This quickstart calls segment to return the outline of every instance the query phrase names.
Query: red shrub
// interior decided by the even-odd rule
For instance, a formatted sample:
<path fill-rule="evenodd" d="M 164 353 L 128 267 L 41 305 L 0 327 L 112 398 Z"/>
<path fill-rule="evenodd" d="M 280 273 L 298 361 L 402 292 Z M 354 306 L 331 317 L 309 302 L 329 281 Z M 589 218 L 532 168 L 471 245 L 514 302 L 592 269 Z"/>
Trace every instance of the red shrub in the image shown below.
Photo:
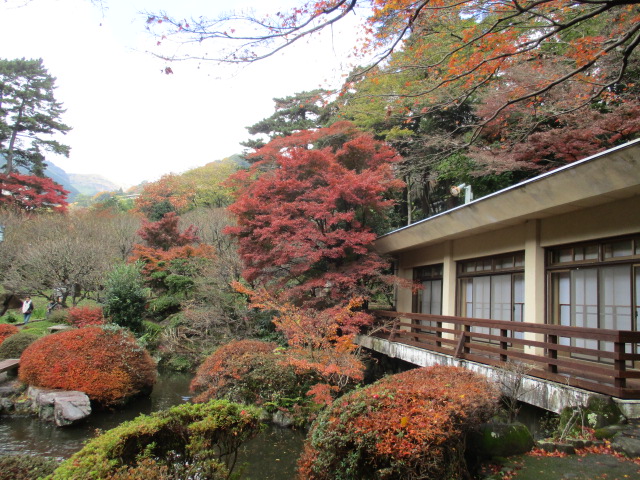
<path fill-rule="evenodd" d="M 71 307 L 68 311 L 67 321 L 74 326 L 80 328 L 90 326 L 103 325 L 105 322 L 102 307 L 93 307 L 85 306 L 83 307 Z"/>
<path fill-rule="evenodd" d="M 194 378 L 191 383 L 190 388 L 192 392 L 201 392 L 193 400 L 197 402 L 207 401 L 212 398 L 219 398 L 229 382 L 240 378 L 247 373 L 250 367 L 249 358 L 262 353 L 272 353 L 278 346 L 274 343 L 255 340 L 241 340 L 231 342 L 220 347 L 204 361 L 198 369 Z"/>
<path fill-rule="evenodd" d="M 0 324 L 0 345 L 7 338 L 19 332 L 19 329 L 14 325 L 4 324 Z"/>
<path fill-rule="evenodd" d="M 307 480 L 327 480 L 339 477 L 345 480 L 395 478 L 409 479 L 438 478 L 465 478 L 464 445 L 464 433 L 491 417 L 497 404 L 497 395 L 492 386 L 483 377 L 462 368 L 437 366 L 417 369 L 387 377 L 370 386 L 353 392 L 337 399 L 315 422 L 312 430 L 307 437 L 304 453 L 299 462 L 299 478 Z"/>
<path fill-rule="evenodd" d="M 146 350 L 138 345 L 134 337 L 124 329 L 112 326 L 104 327 L 92 326 L 45 336 L 29 346 L 22 354 L 19 375 L 21 381 L 28 384 L 48 388 L 83 391 L 88 395 L 91 400 L 103 405 L 111 405 L 149 389 L 155 381 L 156 375 L 155 363 Z"/>
<path fill-rule="evenodd" d="M 234 402 L 259 405 L 268 412 L 285 411 L 292 415 L 295 422 L 304 423 L 309 417 L 317 412 L 317 406 L 308 394 L 313 385 L 317 384 L 321 377 L 315 372 L 308 369 L 303 371 L 290 364 L 286 355 L 275 351 L 277 344 L 251 340 L 233 341 L 221 347 L 207 359 L 199 369 L 191 385 L 192 390 L 200 393 L 194 398 L 194 402 L 205 402 L 212 399 L 226 399 Z"/>

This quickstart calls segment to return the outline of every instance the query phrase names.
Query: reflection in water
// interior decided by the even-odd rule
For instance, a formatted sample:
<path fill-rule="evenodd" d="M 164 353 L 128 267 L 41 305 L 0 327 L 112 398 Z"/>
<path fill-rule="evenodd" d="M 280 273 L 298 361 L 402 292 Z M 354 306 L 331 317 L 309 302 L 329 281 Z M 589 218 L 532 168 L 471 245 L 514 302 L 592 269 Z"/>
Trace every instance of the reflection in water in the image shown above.
<path fill-rule="evenodd" d="M 304 432 L 273 426 L 246 444 L 238 456 L 238 471 L 241 471 L 243 480 L 290 480 L 295 478 L 296 463 L 302 451 L 302 446 L 305 436 Z"/>
<path fill-rule="evenodd" d="M 67 458 L 80 449 L 85 441 L 93 437 L 97 430 L 108 430 L 141 414 L 146 414 L 186 402 L 190 398 L 188 389 L 192 376 L 185 374 L 166 374 L 159 377 L 150 397 L 138 399 L 128 405 L 126 409 L 95 413 L 85 422 L 76 426 L 61 428 L 40 421 L 36 418 L 28 416 L 0 415 L 0 455 L 13 454 L 26 454 L 39 455 L 61 459 Z M 239 455 L 238 467 L 243 466 L 242 480 L 287 480 L 295 478 L 295 469 L 297 458 L 301 452 L 304 433 L 272 427 L 247 444 Z"/>
<path fill-rule="evenodd" d="M 184 374 L 170 374 L 159 377 L 150 397 L 140 398 L 132 402 L 124 409 L 105 412 L 95 412 L 82 424 L 70 427 L 60 428 L 47 423 L 40 422 L 37 418 L 26 416 L 4 415 L 0 416 L 0 454 L 12 454 L 25 453 L 53 457 L 61 459 L 68 457 L 80 449 L 85 441 L 93 437 L 97 430 L 108 430 L 125 421 L 130 420 L 141 414 L 148 414 L 155 411 L 183 403 L 189 399 L 189 385 L 192 375 Z"/>

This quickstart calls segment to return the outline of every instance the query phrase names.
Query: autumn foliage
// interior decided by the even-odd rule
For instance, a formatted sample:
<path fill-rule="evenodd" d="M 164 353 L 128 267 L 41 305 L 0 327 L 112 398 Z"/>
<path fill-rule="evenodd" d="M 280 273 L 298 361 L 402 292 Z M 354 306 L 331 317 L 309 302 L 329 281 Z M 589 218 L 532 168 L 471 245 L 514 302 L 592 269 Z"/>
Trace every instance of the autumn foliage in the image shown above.
<path fill-rule="evenodd" d="M 236 225 L 225 230 L 239 240 L 239 252 L 245 265 L 243 275 L 247 280 L 264 286 L 287 299 L 317 307 L 333 306 L 355 296 L 369 298 L 372 286 L 385 278 L 384 271 L 389 264 L 373 250 L 373 242 L 377 235 L 372 226 L 384 217 L 394 202 L 386 196 L 404 184 L 393 176 L 393 164 L 400 159 L 393 149 L 369 135 L 359 132 L 348 122 L 339 122 L 328 128 L 300 132 L 284 138 L 277 138 L 256 152 L 256 157 L 262 159 L 248 170 L 240 171 L 232 178 L 237 189 L 237 201 L 228 208 L 239 217 Z"/>
<path fill-rule="evenodd" d="M 67 321 L 72 325 L 79 328 L 90 326 L 103 325 L 105 321 L 101 307 L 94 307 L 84 306 L 82 307 L 73 307 L 68 310 Z"/>
<path fill-rule="evenodd" d="M 491 417 L 497 404 L 497 395 L 492 386 L 482 377 L 463 368 L 436 366 L 417 369 L 385 378 L 368 387 L 355 391 L 337 399 L 315 422 L 306 442 L 304 452 L 299 462 L 299 478 L 304 480 L 363 479 L 432 479 L 466 478 L 464 455 L 464 435 L 475 426 Z"/>
<path fill-rule="evenodd" d="M 0 344 L 9 337 L 19 332 L 19 328 L 14 325 L 4 324 L 0 324 Z"/>
<path fill-rule="evenodd" d="M 138 345 L 134 337 L 127 330 L 112 326 L 91 326 L 45 336 L 31 345 L 23 352 L 19 374 L 21 381 L 30 385 L 68 390 L 77 390 L 86 393 L 92 401 L 102 405 L 112 405 L 150 389 L 155 382 L 156 374 L 155 363 L 146 350 Z"/>
<path fill-rule="evenodd" d="M 140 261 L 144 264 L 143 273 L 149 275 L 155 272 L 166 271 L 172 260 L 194 258 L 206 258 L 210 259 L 214 257 L 214 250 L 212 246 L 205 244 L 199 244 L 199 239 L 197 235 L 197 228 L 192 225 L 181 232 L 178 225 L 179 217 L 173 212 L 169 212 L 156 222 L 144 221 L 138 233 L 147 245 L 135 244 L 130 261 Z"/>
<path fill-rule="evenodd" d="M 4 207 L 18 211 L 45 211 L 49 210 L 57 212 L 62 212 L 66 211 L 67 204 L 66 199 L 69 192 L 65 190 L 59 185 L 49 178 L 15 173 L 8 174 L 0 174 L 0 207 Z"/>
<path fill-rule="evenodd" d="M 308 369 L 304 372 L 296 369 L 288 362 L 286 351 L 277 351 L 277 344 L 253 340 L 242 340 L 231 342 L 220 347 L 200 366 L 191 384 L 191 390 L 197 394 L 192 401 L 205 402 L 212 399 L 223 399 L 260 406 L 271 412 L 281 409 L 294 413 L 309 402 L 306 395 L 310 387 L 318 381 L 318 375 Z"/>
<path fill-rule="evenodd" d="M 318 376 L 318 382 L 307 392 L 318 404 L 329 404 L 344 388 L 364 379 L 364 366 L 357 354 L 357 347 L 354 342 L 355 336 L 361 328 L 370 324 L 373 318 L 367 313 L 359 310 L 362 302 L 354 298 L 346 306 L 320 310 L 309 308 L 301 308 L 276 299 L 263 289 L 253 291 L 238 283 L 234 283 L 235 288 L 249 297 L 251 307 L 277 313 L 272 320 L 277 330 L 281 332 L 287 340 L 289 347 L 284 354 L 284 360 L 295 368 L 297 372 L 315 372 Z"/>

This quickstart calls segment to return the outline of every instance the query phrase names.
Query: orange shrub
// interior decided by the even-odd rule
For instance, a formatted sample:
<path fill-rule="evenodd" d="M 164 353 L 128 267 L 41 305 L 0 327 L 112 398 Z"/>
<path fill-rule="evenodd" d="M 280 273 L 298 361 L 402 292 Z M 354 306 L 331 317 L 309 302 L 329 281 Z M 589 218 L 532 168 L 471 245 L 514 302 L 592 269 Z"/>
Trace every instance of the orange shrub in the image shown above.
<path fill-rule="evenodd" d="M 95 325 L 101 325 L 105 323 L 105 320 L 103 315 L 103 311 L 101 307 L 94 307 L 85 306 L 81 307 L 71 307 L 68 311 L 67 321 L 72 325 L 79 328 Z"/>
<path fill-rule="evenodd" d="M 102 327 L 92 326 L 45 336 L 29 346 L 22 354 L 19 375 L 21 381 L 30 385 L 48 388 L 83 391 L 91 400 L 103 405 L 112 405 L 151 388 L 155 381 L 156 375 L 155 363 L 147 351 L 138 345 L 134 337 L 125 329 L 109 325 Z"/>
<path fill-rule="evenodd" d="M 7 338 L 19 332 L 19 329 L 14 325 L 4 324 L 0 324 L 0 345 Z"/>
<path fill-rule="evenodd" d="M 272 353 L 277 347 L 276 343 L 265 342 L 257 340 L 242 340 L 231 342 L 220 347 L 204 361 L 198 369 L 190 387 L 191 391 L 200 393 L 193 400 L 197 402 L 205 402 L 211 399 L 223 398 L 229 384 L 247 374 L 250 368 L 248 360 L 255 355 Z"/>
<path fill-rule="evenodd" d="M 199 369 L 191 385 L 192 391 L 200 393 L 192 400 L 196 402 L 205 402 L 212 399 L 226 399 L 236 402 L 260 405 L 270 413 L 277 411 L 287 411 L 293 416 L 294 420 L 303 423 L 315 408 L 315 404 L 308 394 L 312 386 L 320 381 L 318 374 L 311 370 L 301 371 L 289 363 L 286 354 L 275 353 L 276 344 L 252 340 L 233 341 L 221 347 L 208 358 Z"/>
<path fill-rule="evenodd" d="M 340 397 L 318 417 L 307 437 L 304 452 L 299 462 L 299 478 L 307 480 L 330 480 L 338 478 L 345 480 L 401 478 L 405 480 L 459 478 L 467 478 L 464 456 L 465 433 L 490 418 L 497 406 L 497 393 L 485 378 L 462 368 L 437 366 L 417 369 L 384 378 L 372 385 Z"/>

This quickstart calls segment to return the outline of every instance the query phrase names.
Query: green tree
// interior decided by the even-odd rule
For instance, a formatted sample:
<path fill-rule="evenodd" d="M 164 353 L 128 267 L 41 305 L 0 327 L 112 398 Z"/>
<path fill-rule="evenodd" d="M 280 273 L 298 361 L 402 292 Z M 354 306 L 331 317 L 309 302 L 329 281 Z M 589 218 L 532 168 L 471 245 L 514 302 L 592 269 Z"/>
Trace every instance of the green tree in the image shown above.
<path fill-rule="evenodd" d="M 43 150 L 67 156 L 71 148 L 51 138 L 55 134 L 68 132 L 71 128 L 61 122 L 60 118 L 64 111 L 61 103 L 57 102 L 54 95 L 55 79 L 45 68 L 42 59 L 29 60 L 23 59 L 12 60 L 0 59 L 0 156 L 4 157 L 5 163 L 4 167 L 7 174 L 12 173 L 18 166 L 23 167 L 33 174 L 42 176 L 45 168 Z"/>
<path fill-rule="evenodd" d="M 251 135 L 262 135 L 271 140 L 277 137 L 287 136 L 300 131 L 327 126 L 331 117 L 332 111 L 331 106 L 326 101 L 331 92 L 321 89 L 303 92 L 284 98 L 274 98 L 275 108 L 274 114 L 246 128 Z M 263 147 L 266 143 L 262 137 L 257 139 L 251 139 L 241 143 L 244 146 L 255 149 Z"/>
<path fill-rule="evenodd" d="M 110 274 L 106 283 L 105 314 L 111 318 L 113 322 L 123 327 L 127 327 L 133 331 L 140 331 L 142 324 L 142 318 L 146 308 L 147 297 L 141 272 L 140 264 L 136 263 L 116 266 Z"/>

